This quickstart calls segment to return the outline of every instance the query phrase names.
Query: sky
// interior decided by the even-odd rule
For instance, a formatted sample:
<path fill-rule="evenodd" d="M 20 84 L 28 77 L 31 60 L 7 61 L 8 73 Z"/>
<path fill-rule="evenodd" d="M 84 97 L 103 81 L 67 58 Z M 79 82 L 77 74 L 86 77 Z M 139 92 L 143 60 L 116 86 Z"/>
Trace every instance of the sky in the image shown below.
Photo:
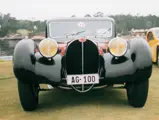
<path fill-rule="evenodd" d="M 90 16 L 99 11 L 104 13 L 105 15 L 116 14 L 129 14 L 135 15 L 139 12 L 139 15 L 146 15 L 150 14 L 159 15 L 158 5 L 159 1 L 157 0 L 153 0 L 146 2 L 148 0 L 0 0 L 0 13 L 4 14 L 8 13 L 12 14 L 10 15 L 19 19 L 42 20 L 51 19 L 57 17 L 69 17 L 73 15 L 74 14 L 78 17 L 82 17 L 89 12 Z"/>

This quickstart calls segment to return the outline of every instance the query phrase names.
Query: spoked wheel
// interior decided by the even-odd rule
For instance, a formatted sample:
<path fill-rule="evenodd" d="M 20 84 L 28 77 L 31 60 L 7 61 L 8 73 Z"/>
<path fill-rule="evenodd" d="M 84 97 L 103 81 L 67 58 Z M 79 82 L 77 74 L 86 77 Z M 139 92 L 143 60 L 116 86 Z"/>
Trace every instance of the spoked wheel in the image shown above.
<path fill-rule="evenodd" d="M 31 111 L 37 108 L 38 104 L 39 96 L 39 85 L 31 84 L 26 84 L 22 82 L 19 80 L 18 81 L 18 89 L 20 101 L 22 106 L 25 111 Z"/>
<path fill-rule="evenodd" d="M 127 83 L 126 87 L 128 100 L 130 105 L 134 107 L 135 107 L 139 108 L 144 106 L 146 102 L 148 93 L 149 84 L 149 80 L 146 80 L 140 83 Z"/>

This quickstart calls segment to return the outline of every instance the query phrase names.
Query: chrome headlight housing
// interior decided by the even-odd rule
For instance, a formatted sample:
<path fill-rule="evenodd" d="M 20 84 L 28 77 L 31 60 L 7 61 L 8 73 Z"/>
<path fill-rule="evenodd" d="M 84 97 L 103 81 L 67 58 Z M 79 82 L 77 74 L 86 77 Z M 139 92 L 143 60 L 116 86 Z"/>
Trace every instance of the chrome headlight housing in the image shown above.
<path fill-rule="evenodd" d="M 45 58 L 50 58 L 56 55 L 56 54 L 58 50 L 58 45 L 56 41 L 55 40 L 46 38 L 47 39 L 43 39 L 39 44 L 39 50 L 42 56 L 47 57 Z"/>
<path fill-rule="evenodd" d="M 114 56 L 118 57 L 122 56 L 127 52 L 128 48 L 128 44 L 126 40 L 122 38 L 116 37 L 118 38 L 114 38 L 109 41 L 108 45 L 108 49 L 110 53 Z"/>

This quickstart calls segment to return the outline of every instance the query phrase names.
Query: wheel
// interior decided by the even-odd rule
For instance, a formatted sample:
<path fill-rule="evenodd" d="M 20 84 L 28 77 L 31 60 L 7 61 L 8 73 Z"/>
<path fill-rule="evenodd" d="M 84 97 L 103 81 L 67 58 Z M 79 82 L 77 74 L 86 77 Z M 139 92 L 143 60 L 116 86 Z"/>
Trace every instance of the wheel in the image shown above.
<path fill-rule="evenodd" d="M 39 89 L 39 85 L 30 84 L 26 84 L 24 83 L 19 80 L 18 81 L 18 89 L 20 101 L 22 106 L 25 111 L 31 111 L 37 108 L 38 104 L 38 100 L 39 96 L 38 98 Z"/>
<path fill-rule="evenodd" d="M 128 100 L 130 105 L 134 107 L 135 107 L 139 108 L 144 106 L 146 102 L 148 94 L 149 82 L 149 80 L 145 80 L 145 81 L 138 83 L 127 83 L 126 87 Z"/>

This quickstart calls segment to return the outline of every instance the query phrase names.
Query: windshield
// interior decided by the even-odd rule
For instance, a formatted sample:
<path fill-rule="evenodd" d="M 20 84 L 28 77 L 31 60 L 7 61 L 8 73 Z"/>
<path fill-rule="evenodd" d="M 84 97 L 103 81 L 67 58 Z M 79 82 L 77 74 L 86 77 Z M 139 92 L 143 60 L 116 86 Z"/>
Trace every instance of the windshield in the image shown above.
<path fill-rule="evenodd" d="M 159 39 L 159 29 L 156 29 L 158 30 L 154 30 L 156 31 L 154 32 L 157 39 Z"/>
<path fill-rule="evenodd" d="M 112 35 L 112 22 L 110 21 L 86 21 L 82 22 L 78 21 L 74 22 L 70 21 L 71 22 L 50 22 L 49 25 L 49 31 L 50 37 L 54 38 L 55 37 L 63 37 L 61 36 L 65 37 L 84 36 L 94 36 L 111 37 Z"/>

